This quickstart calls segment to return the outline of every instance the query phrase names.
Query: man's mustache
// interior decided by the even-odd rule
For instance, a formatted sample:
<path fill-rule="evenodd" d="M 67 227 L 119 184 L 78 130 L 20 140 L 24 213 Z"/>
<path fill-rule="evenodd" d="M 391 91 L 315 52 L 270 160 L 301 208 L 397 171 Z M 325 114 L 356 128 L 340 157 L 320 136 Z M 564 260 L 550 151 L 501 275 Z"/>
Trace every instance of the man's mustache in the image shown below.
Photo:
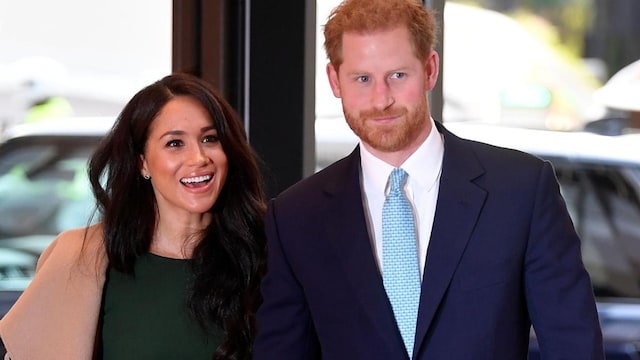
<path fill-rule="evenodd" d="M 398 117 L 402 116 L 408 113 L 408 110 L 404 107 L 392 107 L 387 109 L 381 110 L 374 109 L 366 110 L 360 112 L 360 118 L 367 119 L 383 118 Z"/>

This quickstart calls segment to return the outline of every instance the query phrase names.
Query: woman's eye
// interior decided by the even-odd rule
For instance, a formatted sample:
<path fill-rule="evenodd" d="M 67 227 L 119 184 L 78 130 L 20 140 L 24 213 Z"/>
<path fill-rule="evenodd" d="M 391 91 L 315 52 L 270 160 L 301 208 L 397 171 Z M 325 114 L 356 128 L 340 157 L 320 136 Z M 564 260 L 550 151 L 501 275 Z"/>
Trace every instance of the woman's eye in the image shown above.
<path fill-rule="evenodd" d="M 204 143 L 209 143 L 218 142 L 219 140 L 218 136 L 216 135 L 207 135 L 209 136 L 205 136 L 202 141 Z"/>
<path fill-rule="evenodd" d="M 169 147 L 177 147 L 182 145 L 182 142 L 179 140 L 170 140 L 167 144 L 166 146 Z"/>

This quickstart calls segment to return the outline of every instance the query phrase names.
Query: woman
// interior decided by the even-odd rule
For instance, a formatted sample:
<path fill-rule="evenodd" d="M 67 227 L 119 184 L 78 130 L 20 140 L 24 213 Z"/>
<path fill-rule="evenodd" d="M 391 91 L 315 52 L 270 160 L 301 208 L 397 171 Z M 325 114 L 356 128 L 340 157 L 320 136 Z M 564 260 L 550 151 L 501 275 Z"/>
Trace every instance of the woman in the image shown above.
<path fill-rule="evenodd" d="M 0 332 L 11 359 L 249 359 L 254 332 L 254 312 L 260 301 L 259 282 L 264 266 L 264 247 L 263 218 L 265 205 L 256 157 L 248 143 L 242 124 L 230 106 L 204 81 L 186 74 L 173 74 L 139 91 L 124 108 L 116 123 L 90 160 L 89 175 L 101 217 L 99 224 L 61 233 L 41 256 L 35 278 L 0 324 Z"/>

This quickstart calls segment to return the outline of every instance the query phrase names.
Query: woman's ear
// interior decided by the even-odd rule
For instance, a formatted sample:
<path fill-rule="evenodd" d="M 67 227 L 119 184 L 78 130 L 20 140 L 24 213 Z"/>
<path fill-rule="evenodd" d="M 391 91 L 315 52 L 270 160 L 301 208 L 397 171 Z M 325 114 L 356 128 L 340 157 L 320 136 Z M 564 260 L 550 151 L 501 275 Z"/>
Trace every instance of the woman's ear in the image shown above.
<path fill-rule="evenodd" d="M 144 155 L 141 154 L 139 157 L 139 164 L 140 172 L 143 177 L 148 180 L 151 176 L 147 168 L 147 164 Z"/>

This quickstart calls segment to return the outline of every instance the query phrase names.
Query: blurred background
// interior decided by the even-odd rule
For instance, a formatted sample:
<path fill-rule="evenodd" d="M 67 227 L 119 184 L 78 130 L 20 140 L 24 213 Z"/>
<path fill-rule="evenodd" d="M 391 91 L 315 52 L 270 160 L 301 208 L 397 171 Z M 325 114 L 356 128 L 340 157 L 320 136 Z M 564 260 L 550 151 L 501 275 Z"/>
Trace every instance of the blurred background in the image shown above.
<path fill-rule="evenodd" d="M 613 75 L 640 58 L 640 24 L 633 15 L 640 14 L 640 0 L 486 0 L 466 1 L 450 0 L 445 2 L 442 77 L 444 103 L 442 120 L 478 122 L 558 130 L 575 130 L 607 117 L 624 118 L 640 104 L 637 93 L 627 90 L 626 79 L 618 79 L 617 84 L 605 87 Z M 63 116 L 115 116 L 130 96 L 141 87 L 171 71 L 172 27 L 172 9 L 175 3 L 170 0 L 116 0 L 106 3 L 76 0 L 0 1 L 0 129 L 16 123 Z M 342 121 L 340 102 L 331 95 L 324 70 L 326 60 L 322 46 L 322 28 L 329 12 L 340 0 L 316 1 L 316 119 Z M 332 135 L 337 138 L 353 136 L 343 125 L 344 134 L 334 131 L 341 124 L 331 124 Z M 316 132 L 322 133 L 326 125 L 316 123 Z M 636 71 L 625 76 L 640 81 Z"/>
<path fill-rule="evenodd" d="M 74 0 L 26 0 L 22 1 L 0 1 L 0 126 L 5 127 L 20 122 L 52 117 L 114 115 L 118 113 L 129 98 L 143 86 L 171 71 L 171 40 L 172 0 L 116 0 L 107 2 Z"/>
<path fill-rule="evenodd" d="M 541 127 L 559 130 L 582 128 L 586 123 L 608 116 L 614 105 L 611 99 L 593 95 L 617 72 L 640 58 L 640 22 L 635 18 L 640 12 L 640 2 L 632 0 L 482 0 L 474 2 L 460 1 L 447 1 L 445 13 L 445 84 L 453 102 L 458 103 L 462 78 L 458 71 L 465 72 L 464 79 L 478 79 L 481 84 L 488 85 L 485 104 L 492 103 L 488 97 L 500 100 L 494 103 L 499 112 L 481 120 L 506 123 L 521 126 Z M 464 68 L 469 62 L 469 48 L 473 48 L 473 59 L 479 59 L 476 69 Z M 640 107 L 640 94 L 634 97 L 635 107 Z M 622 88 L 616 96 L 626 97 Z M 636 74 L 635 82 L 640 82 L 640 74 Z"/>

